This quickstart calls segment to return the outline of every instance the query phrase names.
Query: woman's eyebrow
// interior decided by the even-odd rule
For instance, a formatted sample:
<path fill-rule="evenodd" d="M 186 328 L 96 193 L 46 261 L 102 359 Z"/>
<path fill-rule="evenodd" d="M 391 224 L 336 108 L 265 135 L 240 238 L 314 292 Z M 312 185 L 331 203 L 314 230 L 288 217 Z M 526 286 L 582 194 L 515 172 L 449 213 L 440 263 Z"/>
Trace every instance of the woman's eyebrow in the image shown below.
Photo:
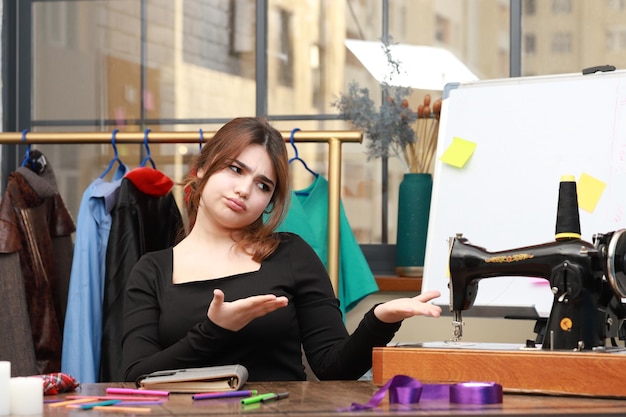
<path fill-rule="evenodd" d="M 241 161 L 237 159 L 236 158 L 234 162 L 235 162 L 239 165 L 240 165 L 242 169 L 251 172 L 251 171 L 250 167 Z M 272 186 L 275 186 L 275 184 L 271 179 L 264 175 L 259 175 L 259 178 L 263 181 L 268 183 Z"/>

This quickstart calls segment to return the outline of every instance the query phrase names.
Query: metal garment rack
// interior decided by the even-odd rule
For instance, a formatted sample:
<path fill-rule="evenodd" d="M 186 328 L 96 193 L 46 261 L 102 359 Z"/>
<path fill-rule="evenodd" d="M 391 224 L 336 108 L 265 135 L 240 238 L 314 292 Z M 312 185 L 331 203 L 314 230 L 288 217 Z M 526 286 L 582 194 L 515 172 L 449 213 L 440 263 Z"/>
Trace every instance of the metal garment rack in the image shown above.
<path fill-rule="evenodd" d="M 328 261 L 328 271 L 335 294 L 338 295 L 339 263 L 339 246 L 342 144 L 346 142 L 361 143 L 363 136 L 361 131 L 301 131 L 294 132 L 294 142 L 307 143 L 315 143 L 326 142 L 329 146 L 328 176 L 329 188 Z M 28 145 L 33 144 L 111 144 L 112 132 L 1 132 L 0 137 L 0 144 Z M 173 131 L 167 132 L 151 131 L 147 133 L 147 143 L 154 144 L 198 143 L 210 140 L 216 132 L 203 132 L 201 138 L 198 131 Z M 115 144 L 143 144 L 146 136 L 144 132 L 120 132 L 115 135 Z M 291 131 L 280 131 L 286 142 L 290 141 Z"/>

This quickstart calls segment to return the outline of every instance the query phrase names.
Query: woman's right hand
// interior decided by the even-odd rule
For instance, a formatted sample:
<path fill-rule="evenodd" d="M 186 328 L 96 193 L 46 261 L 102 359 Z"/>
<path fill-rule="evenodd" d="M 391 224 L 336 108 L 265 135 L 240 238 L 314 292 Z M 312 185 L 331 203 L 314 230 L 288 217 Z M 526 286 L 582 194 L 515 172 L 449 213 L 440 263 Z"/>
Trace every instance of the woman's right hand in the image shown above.
<path fill-rule="evenodd" d="M 217 325 L 228 330 L 237 331 L 243 328 L 254 319 L 265 315 L 280 308 L 287 306 L 288 302 L 287 298 L 283 296 L 278 297 L 272 294 L 254 296 L 229 302 L 224 302 L 224 294 L 220 289 L 215 289 L 213 293 L 214 297 L 209 306 L 207 315 L 210 320 Z"/>

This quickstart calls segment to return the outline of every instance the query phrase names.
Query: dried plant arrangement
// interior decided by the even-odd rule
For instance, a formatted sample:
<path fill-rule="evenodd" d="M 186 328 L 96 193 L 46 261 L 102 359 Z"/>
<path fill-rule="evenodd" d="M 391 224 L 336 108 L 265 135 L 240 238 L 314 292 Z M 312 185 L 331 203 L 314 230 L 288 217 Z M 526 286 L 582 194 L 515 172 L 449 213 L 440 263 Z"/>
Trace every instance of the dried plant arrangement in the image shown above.
<path fill-rule="evenodd" d="M 380 85 L 382 94 L 385 98 L 377 108 L 368 88 L 360 87 L 357 82 L 350 82 L 347 93 L 339 95 L 332 104 L 344 119 L 348 120 L 358 129 L 363 131 L 369 140 L 366 144 L 368 160 L 385 157 L 395 157 L 400 161 L 407 173 L 424 173 L 429 172 L 436 149 L 439 116 L 441 109 L 441 99 L 432 103 L 429 95 L 425 96 L 424 103 L 418 106 L 417 111 L 411 109 L 408 98 L 412 91 L 410 87 L 393 86 L 384 80 Z M 392 56 L 389 42 L 383 42 L 382 46 L 385 53 L 390 74 L 398 74 L 402 64 Z"/>

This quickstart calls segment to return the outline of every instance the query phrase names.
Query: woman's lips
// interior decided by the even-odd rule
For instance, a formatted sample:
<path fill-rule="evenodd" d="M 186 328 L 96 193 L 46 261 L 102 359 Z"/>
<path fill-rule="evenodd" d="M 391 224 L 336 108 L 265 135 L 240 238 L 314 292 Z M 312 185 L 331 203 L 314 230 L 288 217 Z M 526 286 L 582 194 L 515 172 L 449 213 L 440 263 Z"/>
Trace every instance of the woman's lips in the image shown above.
<path fill-rule="evenodd" d="M 227 205 L 233 210 L 239 212 L 245 211 L 246 210 L 246 206 L 244 202 L 238 199 L 234 198 L 228 198 L 227 201 Z"/>

